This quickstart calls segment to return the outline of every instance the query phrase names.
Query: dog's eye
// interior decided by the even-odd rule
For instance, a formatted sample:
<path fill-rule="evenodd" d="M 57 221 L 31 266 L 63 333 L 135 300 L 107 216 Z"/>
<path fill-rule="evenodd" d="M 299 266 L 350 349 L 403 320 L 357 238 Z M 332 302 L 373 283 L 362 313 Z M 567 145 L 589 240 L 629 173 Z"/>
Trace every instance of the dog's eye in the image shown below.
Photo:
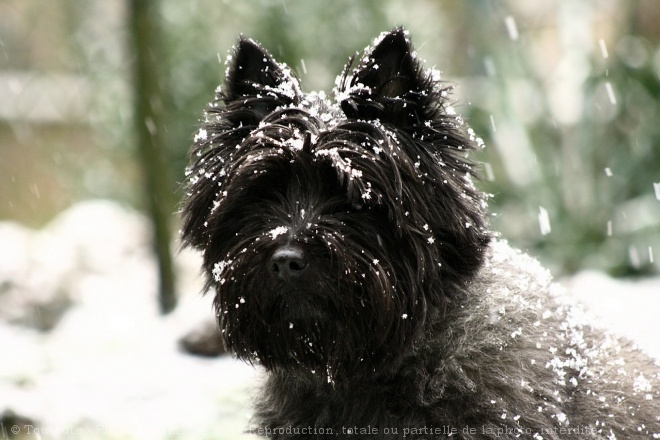
<path fill-rule="evenodd" d="M 366 211 L 367 207 L 367 206 L 363 199 L 362 198 L 354 200 L 351 204 L 351 211 L 354 212 L 361 212 Z"/>

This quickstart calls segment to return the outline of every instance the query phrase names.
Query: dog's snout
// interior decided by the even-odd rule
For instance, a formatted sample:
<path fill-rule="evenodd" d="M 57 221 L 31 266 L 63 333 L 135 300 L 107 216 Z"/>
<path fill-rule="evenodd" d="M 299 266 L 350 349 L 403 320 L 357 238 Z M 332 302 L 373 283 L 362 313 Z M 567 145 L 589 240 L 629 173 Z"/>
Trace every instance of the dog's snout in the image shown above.
<path fill-rule="evenodd" d="M 301 247 L 287 244 L 280 247 L 274 252 L 270 260 L 270 269 L 277 277 L 285 281 L 288 281 L 296 278 L 302 275 L 307 268 L 309 264 L 307 256 L 305 252 Z"/>

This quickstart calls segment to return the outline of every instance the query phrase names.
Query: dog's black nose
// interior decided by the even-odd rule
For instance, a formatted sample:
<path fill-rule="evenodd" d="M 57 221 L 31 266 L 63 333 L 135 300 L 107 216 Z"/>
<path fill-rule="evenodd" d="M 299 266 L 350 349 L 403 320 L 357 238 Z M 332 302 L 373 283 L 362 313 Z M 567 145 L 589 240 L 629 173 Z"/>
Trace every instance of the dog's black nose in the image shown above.
<path fill-rule="evenodd" d="M 283 280 L 288 281 L 298 277 L 303 273 L 308 266 L 308 259 L 303 249 L 297 246 L 288 244 L 280 247 L 275 251 L 270 260 L 270 267 L 272 272 L 279 278 Z"/>

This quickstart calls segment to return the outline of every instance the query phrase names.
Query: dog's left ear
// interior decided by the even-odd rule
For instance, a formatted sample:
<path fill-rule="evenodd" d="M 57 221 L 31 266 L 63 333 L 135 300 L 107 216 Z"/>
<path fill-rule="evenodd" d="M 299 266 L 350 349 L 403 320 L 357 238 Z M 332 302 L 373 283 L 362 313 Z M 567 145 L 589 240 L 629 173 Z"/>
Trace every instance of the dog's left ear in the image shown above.
<path fill-rule="evenodd" d="M 264 96 L 269 94 L 286 96 L 293 99 L 299 90 L 297 81 L 293 78 L 289 69 L 275 61 L 273 57 L 254 40 L 241 36 L 229 62 L 222 97 L 225 103 L 250 97 Z"/>
<path fill-rule="evenodd" d="M 413 47 L 407 36 L 408 32 L 401 27 L 380 36 L 371 48 L 367 48 L 361 62 L 350 77 L 346 70 L 339 91 L 345 97 L 341 101 L 341 107 L 347 118 L 371 120 L 376 119 L 402 127 L 419 124 L 428 119 L 427 110 L 430 110 L 431 100 L 434 85 L 432 79 L 421 69 Z"/>

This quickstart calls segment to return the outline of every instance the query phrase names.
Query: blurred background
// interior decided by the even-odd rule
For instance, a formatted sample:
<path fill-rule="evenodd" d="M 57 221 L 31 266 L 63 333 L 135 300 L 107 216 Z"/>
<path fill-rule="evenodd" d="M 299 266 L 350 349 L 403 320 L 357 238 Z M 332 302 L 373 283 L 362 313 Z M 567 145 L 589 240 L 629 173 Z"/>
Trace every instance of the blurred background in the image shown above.
<path fill-rule="evenodd" d="M 422 0 L 305 1 L 301 0 L 142 0 L 3 0 L 0 4 L 0 306 L 0 319 L 42 332 L 23 336 L 27 345 L 62 324 L 72 304 L 89 303 L 88 285 L 79 281 L 82 273 L 114 282 L 140 278 L 137 268 L 144 267 L 143 291 L 113 284 L 111 288 L 133 292 L 127 302 L 147 296 L 162 314 L 176 309 L 177 299 L 199 291 L 195 257 L 177 253 L 178 209 L 188 148 L 203 110 L 224 77 L 226 55 L 240 32 L 259 41 L 280 61 L 286 62 L 301 79 L 304 90 L 330 90 L 348 57 L 372 42 L 380 32 L 403 24 L 409 31 L 420 56 L 441 71 L 444 80 L 455 85 L 455 107 L 487 145 L 472 157 L 483 163 L 481 188 L 491 194 L 492 226 L 513 244 L 540 258 L 559 277 L 588 271 L 635 279 L 657 275 L 660 267 L 660 2 L 652 0 L 460 1 Z M 5 427 L 24 417 L 39 419 L 39 412 L 28 394 L 38 372 L 25 373 L 25 364 L 15 361 L 7 389 L 0 382 L 0 413 Z M 182 430 L 153 438 L 186 438 Z M 38 292 L 42 299 L 26 301 L 27 292 Z M 12 391 L 15 400 L 3 401 L 3 389 Z M 99 434 L 98 438 L 134 438 L 128 436 Z M 39 362 L 52 363 L 52 354 Z M 145 264 L 127 267 L 137 259 Z M 3 428 L 0 438 L 12 436 Z"/>
<path fill-rule="evenodd" d="M 476 157 L 486 163 L 482 188 L 493 194 L 494 226 L 516 245 L 532 251 L 560 272 L 572 273 L 587 266 L 623 276 L 658 272 L 660 256 L 652 262 L 652 249 L 660 254 L 660 196 L 654 184 L 660 182 L 660 26 L 660 4 L 652 0 L 482 1 L 445 2 L 428 0 L 398 1 L 267 1 L 149 0 L 155 9 L 149 18 L 158 35 L 146 50 L 156 55 L 149 66 L 158 82 L 160 155 L 166 159 L 171 212 L 180 196 L 187 151 L 200 114 L 224 76 L 224 61 L 239 32 L 261 41 L 279 60 L 287 62 L 298 74 L 305 90 L 329 89 L 349 56 L 367 45 L 380 32 L 401 24 L 408 28 L 420 55 L 443 73 L 443 79 L 456 84 L 456 106 L 488 147 Z M 148 212 L 135 120 L 136 80 L 132 65 L 140 52 L 130 21 L 132 2 L 60 0 L 56 2 L 4 0 L 0 5 L 0 215 L 36 228 L 43 226 L 60 211 L 85 198 L 109 198 Z M 548 220 L 550 231 L 540 228 L 539 216 Z"/>

